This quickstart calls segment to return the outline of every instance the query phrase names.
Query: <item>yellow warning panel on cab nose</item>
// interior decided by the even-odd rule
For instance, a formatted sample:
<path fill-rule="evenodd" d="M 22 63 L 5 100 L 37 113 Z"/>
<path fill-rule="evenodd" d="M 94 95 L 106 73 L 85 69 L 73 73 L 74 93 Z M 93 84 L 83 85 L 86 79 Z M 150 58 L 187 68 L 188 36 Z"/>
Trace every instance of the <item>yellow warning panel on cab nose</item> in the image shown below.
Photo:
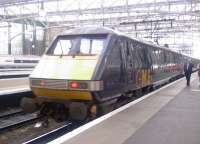
<path fill-rule="evenodd" d="M 63 79 L 82 80 L 91 80 L 93 74 L 95 70 L 97 64 L 98 58 L 97 56 L 77 56 L 74 58 L 71 56 L 62 57 L 62 58 L 55 56 L 46 56 L 40 61 L 38 65 L 33 72 L 30 77 L 34 78 L 38 78 L 57 79 Z"/>

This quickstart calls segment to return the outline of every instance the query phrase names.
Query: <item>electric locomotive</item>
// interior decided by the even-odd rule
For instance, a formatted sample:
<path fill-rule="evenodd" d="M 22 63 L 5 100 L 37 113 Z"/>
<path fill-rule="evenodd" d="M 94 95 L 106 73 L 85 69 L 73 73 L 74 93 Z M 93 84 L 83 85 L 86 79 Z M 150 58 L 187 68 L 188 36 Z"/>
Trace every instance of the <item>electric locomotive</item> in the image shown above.
<path fill-rule="evenodd" d="M 40 61 L 33 72 L 30 76 L 30 86 L 36 97 L 31 100 L 26 98 L 22 100 L 22 107 L 26 110 L 31 111 L 39 106 L 41 113 L 45 114 L 51 111 L 53 115 L 69 115 L 69 117 L 75 120 L 85 120 L 87 117 L 100 115 L 113 109 L 115 105 L 121 98 L 139 96 L 143 90 L 151 90 L 155 86 L 178 77 L 182 74 L 183 68 L 183 63 L 187 61 L 189 57 L 179 54 L 168 49 L 134 39 L 108 28 L 100 27 L 85 27 L 71 30 L 57 36 Z M 193 63 L 198 63 L 199 61 L 195 59 L 192 59 Z"/>

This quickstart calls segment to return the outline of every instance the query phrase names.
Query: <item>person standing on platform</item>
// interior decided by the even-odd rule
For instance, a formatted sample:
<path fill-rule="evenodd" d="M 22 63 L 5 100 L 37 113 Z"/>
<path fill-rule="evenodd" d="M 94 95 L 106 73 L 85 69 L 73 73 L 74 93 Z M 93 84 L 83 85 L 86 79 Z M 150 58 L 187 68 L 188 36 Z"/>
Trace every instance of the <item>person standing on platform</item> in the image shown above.
<path fill-rule="evenodd" d="M 199 87 L 200 85 L 200 64 L 198 64 L 198 71 L 199 83 Z"/>
<path fill-rule="evenodd" d="M 192 72 L 193 65 L 190 60 L 189 62 L 188 60 L 188 62 L 184 64 L 184 71 L 187 82 L 187 86 L 190 86 L 190 80 Z"/>

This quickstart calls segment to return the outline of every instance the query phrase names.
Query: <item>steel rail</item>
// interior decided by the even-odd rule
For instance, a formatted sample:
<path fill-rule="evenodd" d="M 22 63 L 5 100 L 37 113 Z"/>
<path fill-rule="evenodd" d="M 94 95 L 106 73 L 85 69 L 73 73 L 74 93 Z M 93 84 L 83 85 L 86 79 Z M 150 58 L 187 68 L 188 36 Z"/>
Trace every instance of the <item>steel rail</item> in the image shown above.
<path fill-rule="evenodd" d="M 62 126 L 47 133 L 33 139 L 25 142 L 22 144 L 42 144 L 47 143 L 69 132 L 70 132 L 75 129 L 85 124 L 86 122 L 77 123 L 67 122 Z"/>
<path fill-rule="evenodd" d="M 12 116 L 23 113 L 22 109 L 18 109 L 18 110 L 6 112 L 6 114 L 4 111 L 4 113 L 0 115 L 0 119 L 3 118 L 9 117 Z"/>
<path fill-rule="evenodd" d="M 2 125 L 0 125 L 0 133 L 5 132 L 7 130 L 18 127 L 23 126 L 23 125 L 31 123 L 36 121 L 37 120 L 38 120 L 42 117 L 39 117 L 35 114 L 28 114 L 26 115 L 21 115 L 21 117 L 19 116 L 12 117 L 8 119 L 1 118 L 0 120 Z M 16 118 L 16 121 L 12 121 L 13 118 Z M 27 116 L 27 118 L 24 118 L 22 117 Z M 7 121 L 7 125 L 6 123 Z"/>

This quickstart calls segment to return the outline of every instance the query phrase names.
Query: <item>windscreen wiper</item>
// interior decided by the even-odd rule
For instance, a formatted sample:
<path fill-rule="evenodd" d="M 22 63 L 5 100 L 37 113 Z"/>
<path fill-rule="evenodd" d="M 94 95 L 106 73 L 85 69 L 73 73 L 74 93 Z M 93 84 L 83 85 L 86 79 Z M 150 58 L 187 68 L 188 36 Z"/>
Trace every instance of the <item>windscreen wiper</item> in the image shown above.
<path fill-rule="evenodd" d="M 58 43 L 60 43 L 61 51 L 62 51 L 60 57 L 61 59 L 63 57 L 64 53 L 62 47 L 61 42 Z"/>

